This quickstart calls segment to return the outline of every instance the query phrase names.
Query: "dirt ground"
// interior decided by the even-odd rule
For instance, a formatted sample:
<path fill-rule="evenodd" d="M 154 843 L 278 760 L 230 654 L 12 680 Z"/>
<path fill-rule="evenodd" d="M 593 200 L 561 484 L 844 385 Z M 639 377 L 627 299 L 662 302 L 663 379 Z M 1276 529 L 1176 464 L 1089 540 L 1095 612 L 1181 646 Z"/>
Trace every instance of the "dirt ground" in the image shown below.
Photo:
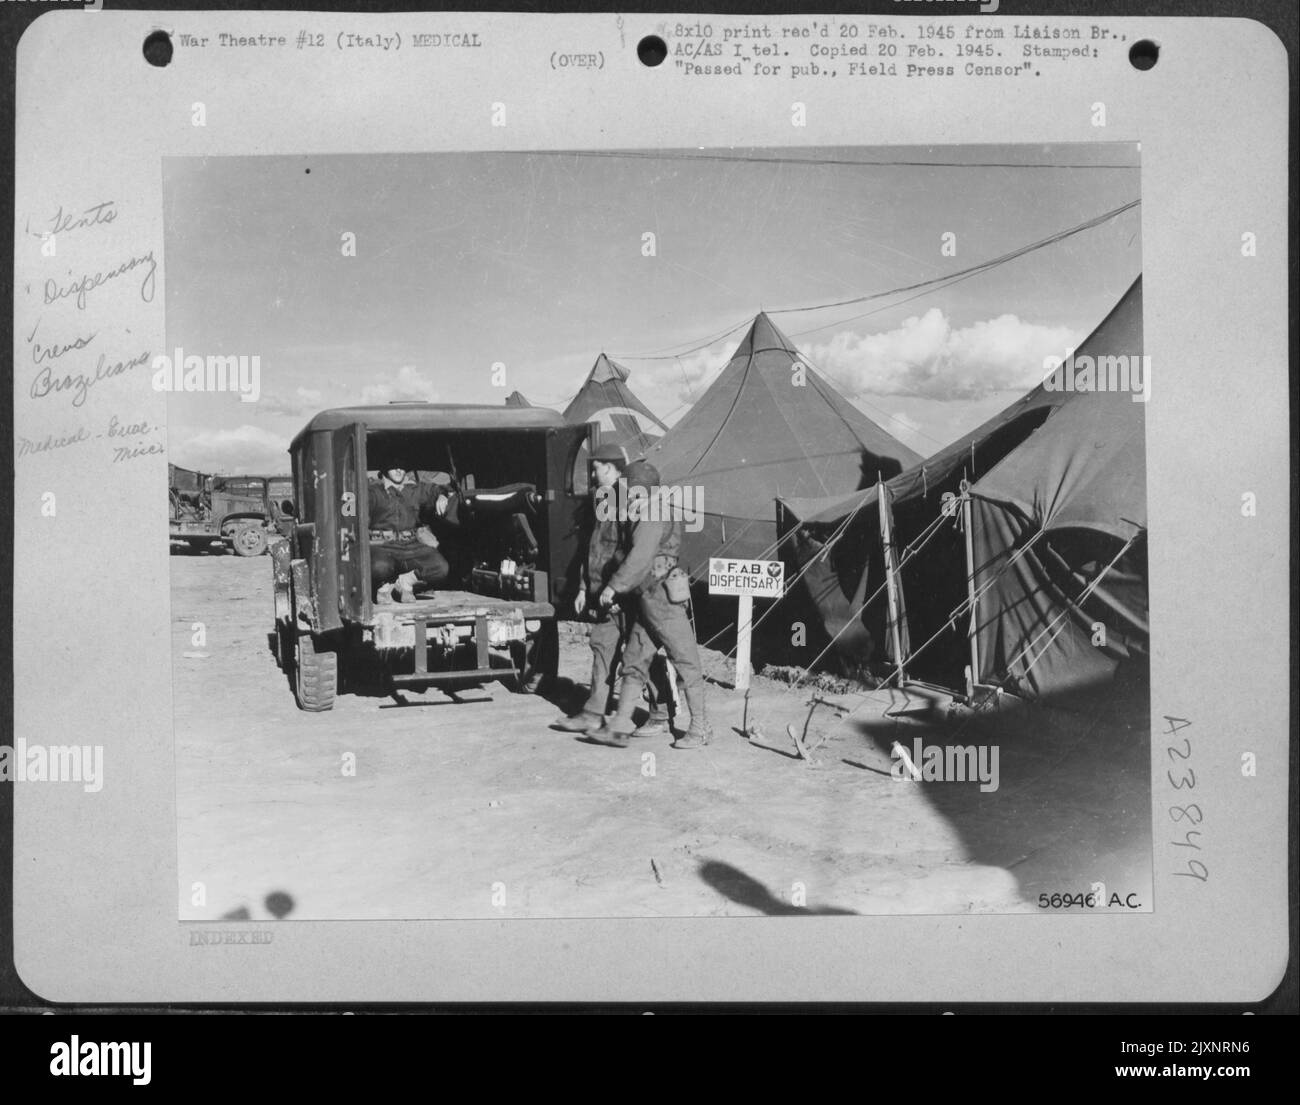
<path fill-rule="evenodd" d="M 178 554 L 171 558 L 180 912 L 182 919 L 304 919 L 693 916 L 819 913 L 903 914 L 1038 911 L 1038 894 L 1085 893 L 1102 882 L 1111 911 L 1151 908 L 1150 752 L 1146 718 L 1105 696 L 1089 711 L 1071 713 L 1035 708 L 972 716 L 890 717 L 884 712 L 903 703 L 898 691 L 856 697 L 850 714 L 819 706 L 808 729 L 815 763 L 800 760 L 785 727 L 804 725 L 810 692 L 756 676 L 747 707 L 758 736 L 742 736 L 743 697 L 731 688 L 728 663 L 712 653 L 708 694 L 715 741 L 702 751 L 673 751 L 667 737 L 635 739 L 627 750 L 590 745 L 548 726 L 584 690 L 591 655 L 581 635 L 562 632 L 561 689 L 554 701 L 512 693 L 499 683 L 461 693 L 459 703 L 437 689 L 407 696 L 410 706 L 379 695 L 342 694 L 329 714 L 301 713 L 269 647 L 272 611 L 270 558 Z M 997 745 L 999 788 L 982 793 L 978 782 L 900 780 L 891 775 L 893 741 L 911 751 L 918 736 L 925 744 Z M 203 623 L 206 639 L 195 645 L 195 622 Z"/>

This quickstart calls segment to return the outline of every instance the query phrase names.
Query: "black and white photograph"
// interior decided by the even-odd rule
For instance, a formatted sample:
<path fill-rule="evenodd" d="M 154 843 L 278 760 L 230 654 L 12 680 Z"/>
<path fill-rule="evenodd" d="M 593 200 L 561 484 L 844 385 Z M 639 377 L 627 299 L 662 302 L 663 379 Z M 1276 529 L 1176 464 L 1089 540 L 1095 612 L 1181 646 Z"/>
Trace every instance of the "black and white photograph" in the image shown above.
<path fill-rule="evenodd" d="M 1152 911 L 1145 409 L 1160 385 L 1143 350 L 1140 152 L 1135 143 L 168 158 L 163 165 L 167 345 L 150 370 L 166 396 L 179 912 L 183 920 L 688 917 Z"/>
<path fill-rule="evenodd" d="M 0 742 L 0 827 L 12 820 L 12 979 L 0 996 L 29 1011 L 612 1011 L 1022 1012 L 1278 1011 L 1295 942 L 1294 401 L 1289 376 L 1288 48 L 1268 21 L 1123 12 L 1025 14 L 1010 0 L 869 3 L 867 12 L 493 12 L 79 8 L 76 1 L 27 19 L 15 52 L 12 735 Z M 55 1079 L 122 1055 L 164 1085 L 161 1040 L 100 1034 L 61 1022 L 40 1067 Z M 1128 1033 L 1083 1057 L 1114 1073 L 1193 1040 Z M 940 1024 L 980 1055 L 961 1019 Z"/>

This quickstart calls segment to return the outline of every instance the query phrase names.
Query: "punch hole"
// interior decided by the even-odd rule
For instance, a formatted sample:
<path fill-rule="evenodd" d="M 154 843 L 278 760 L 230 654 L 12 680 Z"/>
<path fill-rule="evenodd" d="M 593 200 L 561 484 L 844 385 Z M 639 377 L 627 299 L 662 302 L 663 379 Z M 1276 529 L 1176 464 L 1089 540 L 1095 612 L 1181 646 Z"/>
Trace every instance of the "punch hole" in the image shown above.
<path fill-rule="evenodd" d="M 1150 40 L 1143 39 L 1133 44 L 1130 49 L 1129 54 L 1130 63 L 1138 70 L 1149 70 L 1156 65 L 1159 54 L 1159 48 L 1157 44 Z"/>
<path fill-rule="evenodd" d="M 143 48 L 144 57 L 149 64 L 158 67 L 166 67 L 172 59 L 173 53 L 173 46 L 170 36 L 167 32 L 159 30 L 149 34 L 144 41 Z"/>
<path fill-rule="evenodd" d="M 641 39 L 637 46 L 638 59 L 647 67 L 658 67 L 667 57 L 667 45 L 661 37 L 654 35 L 650 35 Z"/>

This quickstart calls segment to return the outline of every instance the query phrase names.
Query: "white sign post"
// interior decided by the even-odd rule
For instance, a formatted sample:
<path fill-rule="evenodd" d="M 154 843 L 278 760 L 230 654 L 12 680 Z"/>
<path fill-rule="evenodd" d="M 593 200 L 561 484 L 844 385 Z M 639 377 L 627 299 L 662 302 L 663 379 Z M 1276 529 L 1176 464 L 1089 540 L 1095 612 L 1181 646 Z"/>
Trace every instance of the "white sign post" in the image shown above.
<path fill-rule="evenodd" d="M 747 560 L 720 558 L 710 558 L 708 581 L 709 595 L 738 596 L 736 669 L 735 688 L 746 692 L 750 685 L 752 613 L 754 597 L 780 598 L 784 591 L 784 564 L 777 560 Z"/>

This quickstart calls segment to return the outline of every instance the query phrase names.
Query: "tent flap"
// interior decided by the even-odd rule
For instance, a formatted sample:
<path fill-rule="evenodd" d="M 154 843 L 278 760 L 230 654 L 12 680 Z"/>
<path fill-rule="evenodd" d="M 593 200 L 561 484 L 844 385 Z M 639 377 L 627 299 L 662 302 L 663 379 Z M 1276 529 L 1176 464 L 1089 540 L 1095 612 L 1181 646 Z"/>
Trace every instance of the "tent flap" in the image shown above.
<path fill-rule="evenodd" d="M 974 500 L 976 585 L 980 595 L 977 620 L 981 683 L 1001 686 L 1027 697 L 1041 698 L 1108 682 L 1121 664 L 1147 655 L 1147 599 L 1145 543 L 1139 538 L 1120 556 L 1127 542 L 1095 531 L 1047 533 L 1016 559 L 1011 555 L 1034 537 L 1036 530 L 1015 511 L 978 499 Z"/>
<path fill-rule="evenodd" d="M 979 680 L 1037 697 L 1104 681 L 1129 661 L 1145 662 L 1147 648 L 1145 404 L 1141 389 L 1100 386 L 1116 379 L 1115 366 L 1149 385 L 1142 335 L 1142 288 L 1140 276 L 1072 356 L 1075 364 L 1097 369 L 1077 377 L 1086 387 L 1062 388 L 1059 379 L 1048 379 L 974 431 L 887 482 L 896 544 L 903 553 L 939 515 L 945 495 L 959 495 L 966 484 L 973 504 L 973 538 L 978 601 Z M 844 596 L 866 593 L 860 578 L 870 574 L 878 538 L 879 505 L 874 488 L 820 497 L 792 493 L 780 502 L 787 530 L 826 539 L 841 525 L 847 552 L 833 559 L 841 572 L 839 589 L 823 588 L 815 600 L 826 627 L 843 622 Z M 900 573 L 913 648 L 941 633 L 946 616 L 964 599 L 967 573 L 963 544 L 945 531 L 904 565 Z M 969 643 L 964 632 L 944 635 L 907 672 L 957 686 Z M 1119 563 L 1109 564 L 1129 544 Z"/>

